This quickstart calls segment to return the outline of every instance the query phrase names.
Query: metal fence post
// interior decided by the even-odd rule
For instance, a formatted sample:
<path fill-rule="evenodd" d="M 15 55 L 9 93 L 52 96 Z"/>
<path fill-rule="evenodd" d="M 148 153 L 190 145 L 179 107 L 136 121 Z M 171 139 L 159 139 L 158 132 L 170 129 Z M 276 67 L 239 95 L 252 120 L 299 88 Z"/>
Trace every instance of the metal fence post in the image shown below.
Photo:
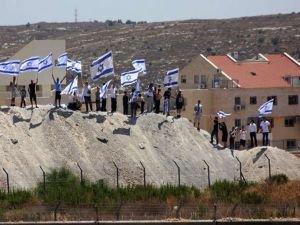
<path fill-rule="evenodd" d="M 55 208 L 54 213 L 54 221 L 57 221 L 57 211 L 61 203 L 62 202 L 58 202 L 58 203 Z"/>
<path fill-rule="evenodd" d="M 271 161 L 269 157 L 268 157 L 266 153 L 265 156 L 267 158 L 268 162 L 268 168 L 269 172 L 268 170 L 269 174 L 269 179 L 271 179 Z"/>
<path fill-rule="evenodd" d="M 77 161 L 77 165 L 80 170 L 80 180 L 82 186 L 84 184 L 83 175 L 83 171 L 78 162 Z"/>
<path fill-rule="evenodd" d="M 10 193 L 10 188 L 9 179 L 9 175 L 7 171 L 3 168 L 3 170 L 6 174 L 7 182 L 7 192 Z"/>
<path fill-rule="evenodd" d="M 207 167 L 208 179 L 208 185 L 209 189 L 211 185 L 210 174 L 210 167 L 206 161 L 204 160 L 203 160 Z"/>
<path fill-rule="evenodd" d="M 178 186 L 182 185 L 181 184 L 180 180 L 181 182 L 180 177 L 180 168 L 176 162 L 176 161 L 173 160 L 173 161 L 175 164 L 177 168 L 178 172 Z"/>
<path fill-rule="evenodd" d="M 119 169 L 114 161 L 113 162 L 113 163 L 116 169 L 117 175 L 116 173 L 117 177 L 117 188 L 119 188 Z"/>
<path fill-rule="evenodd" d="M 243 175 L 242 170 L 242 164 L 238 157 L 235 157 L 239 163 L 240 173 L 240 181 L 242 181 L 246 182 L 246 181 Z"/>
<path fill-rule="evenodd" d="M 146 187 L 146 170 L 142 162 L 140 160 L 140 163 L 143 169 L 143 173 L 144 183 L 144 187 Z"/>
<path fill-rule="evenodd" d="M 46 190 L 46 176 L 45 172 L 41 166 L 40 167 L 41 171 L 42 169 L 43 177 L 43 189 L 45 193 Z"/>

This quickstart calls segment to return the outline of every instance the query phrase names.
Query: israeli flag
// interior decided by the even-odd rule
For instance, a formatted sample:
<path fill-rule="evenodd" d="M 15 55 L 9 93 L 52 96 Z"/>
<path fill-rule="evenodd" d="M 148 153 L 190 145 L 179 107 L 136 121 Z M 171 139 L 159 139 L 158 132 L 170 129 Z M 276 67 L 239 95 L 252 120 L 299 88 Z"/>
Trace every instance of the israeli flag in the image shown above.
<path fill-rule="evenodd" d="M 220 118 L 224 118 L 231 115 L 231 114 L 223 112 L 224 111 L 219 111 L 218 113 L 217 111 L 217 116 Z"/>
<path fill-rule="evenodd" d="M 60 55 L 57 59 L 56 67 L 60 68 L 64 68 L 67 67 L 68 56 L 67 53 L 64 53 Z"/>
<path fill-rule="evenodd" d="M 140 90 L 140 80 L 137 80 L 135 90 L 135 95 L 137 96 L 141 93 Z"/>
<path fill-rule="evenodd" d="M 72 69 L 74 66 L 76 62 L 77 61 L 70 60 L 72 59 L 67 59 L 67 70 L 72 70 Z"/>
<path fill-rule="evenodd" d="M 19 75 L 20 67 L 20 62 L 21 64 L 20 60 L 15 60 L 13 61 L 9 61 L 1 63 L 0 64 L 0 74 L 4 74 L 8 75 L 17 76 Z"/>
<path fill-rule="evenodd" d="M 20 71 L 21 73 L 28 72 L 37 72 L 39 67 L 40 57 L 38 56 L 34 56 L 36 57 L 32 57 L 27 59 L 23 61 L 22 62 L 20 66 Z"/>
<path fill-rule="evenodd" d="M 113 59 L 112 52 L 113 51 L 110 51 L 96 60 L 92 62 L 91 69 L 91 74 L 92 78 L 94 81 L 99 79 L 100 78 L 105 77 L 114 73 Z"/>
<path fill-rule="evenodd" d="M 67 86 L 61 93 L 61 94 L 68 95 L 73 95 L 73 93 L 78 91 L 78 76 L 76 76 L 72 81 L 71 83 L 67 85 Z"/>
<path fill-rule="evenodd" d="M 138 69 L 142 69 L 142 71 L 145 75 L 146 73 L 146 67 L 145 60 L 143 59 L 138 59 L 140 60 L 136 60 L 132 61 L 132 65 L 136 70 Z"/>
<path fill-rule="evenodd" d="M 38 71 L 39 73 L 52 67 L 53 65 L 52 53 L 50 53 L 50 54 L 41 60 L 40 59 Z"/>
<path fill-rule="evenodd" d="M 100 98 L 104 98 L 102 97 L 107 96 L 107 93 L 109 85 L 112 80 L 113 79 L 110 80 L 103 85 L 101 89 L 100 96 Z"/>
<path fill-rule="evenodd" d="M 121 85 L 122 87 L 126 86 L 131 85 L 137 82 L 138 76 L 140 72 L 142 72 L 141 68 L 136 70 L 130 71 L 129 72 L 125 72 L 121 74 Z"/>
<path fill-rule="evenodd" d="M 178 69 L 171 70 L 167 72 L 167 74 L 164 79 L 164 84 L 163 82 L 164 87 L 169 87 L 167 88 L 171 87 L 178 86 L 179 69 L 177 68 Z"/>
<path fill-rule="evenodd" d="M 76 72 L 77 74 L 81 74 L 82 72 L 82 66 L 81 61 L 75 61 L 74 65 L 73 63 L 72 71 Z"/>
<path fill-rule="evenodd" d="M 264 115 L 273 113 L 272 112 L 274 99 L 272 99 L 268 101 L 264 103 L 264 104 L 260 106 L 258 110 L 259 114 L 259 117 L 262 117 Z"/>

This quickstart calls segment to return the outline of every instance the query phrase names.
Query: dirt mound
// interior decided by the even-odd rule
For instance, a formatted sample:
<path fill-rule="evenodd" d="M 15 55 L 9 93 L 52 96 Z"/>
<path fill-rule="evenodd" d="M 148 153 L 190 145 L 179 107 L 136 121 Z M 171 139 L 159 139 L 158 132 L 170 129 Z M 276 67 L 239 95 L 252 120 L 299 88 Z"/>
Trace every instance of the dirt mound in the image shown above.
<path fill-rule="evenodd" d="M 174 184 L 178 182 L 176 162 L 180 168 L 181 178 L 181 184 L 195 185 L 199 187 L 206 187 L 208 183 L 206 166 L 203 159 L 210 165 L 211 181 L 223 179 L 233 180 L 239 178 L 239 166 L 235 156 L 236 154 L 245 165 L 243 169 L 246 179 L 253 180 L 260 180 L 267 177 L 266 160 L 263 155 L 254 163 L 253 158 L 259 148 L 248 151 L 238 152 L 232 152 L 228 150 L 219 150 L 209 143 L 209 134 L 205 131 L 198 132 L 186 118 L 175 119 L 161 115 L 153 114 L 142 115 L 134 122 L 127 117 L 118 113 L 111 115 L 104 113 L 92 113 L 86 114 L 64 110 L 55 110 L 46 105 L 32 111 L 15 107 L 1 107 L 0 112 L 0 165 L 9 173 L 11 186 L 17 187 L 28 188 L 35 186 L 36 182 L 42 180 L 42 173 L 40 166 L 47 172 L 52 168 L 66 166 L 79 176 L 80 172 L 77 162 L 82 169 L 85 178 L 93 181 L 102 180 L 112 185 L 116 185 L 116 172 L 115 163 L 120 171 L 120 185 L 133 184 L 143 184 L 143 173 L 141 162 L 146 167 L 146 182 L 157 185 L 169 183 Z M 269 154 L 274 172 L 279 171 L 295 179 L 300 177 L 299 170 L 300 160 L 288 153 L 280 150 L 268 148 Z M 0 186 L 6 187 L 6 173 L 0 173 Z M 257 165 L 262 162 L 263 168 Z M 280 159 L 284 158 L 284 164 Z"/>

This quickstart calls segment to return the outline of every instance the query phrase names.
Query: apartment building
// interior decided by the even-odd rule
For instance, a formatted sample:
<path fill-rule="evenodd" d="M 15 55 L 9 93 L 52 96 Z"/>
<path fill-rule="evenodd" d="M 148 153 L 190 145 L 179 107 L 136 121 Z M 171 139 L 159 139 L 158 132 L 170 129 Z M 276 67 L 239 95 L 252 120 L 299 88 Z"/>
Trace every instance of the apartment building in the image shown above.
<path fill-rule="evenodd" d="M 286 53 L 282 54 L 258 54 L 255 58 L 241 61 L 229 54 L 220 56 L 207 56 L 201 55 L 195 58 L 191 63 L 181 70 L 180 75 L 180 89 L 182 89 L 186 100 L 186 111 L 182 114 L 193 121 L 193 107 L 197 100 L 201 100 L 203 107 L 203 116 L 201 122 L 201 128 L 210 131 L 212 126 L 210 117 L 214 117 L 219 110 L 232 114 L 224 119 L 229 130 L 233 126 L 246 126 L 248 122 L 252 119 L 259 125 L 260 120 L 257 109 L 264 103 L 272 98 L 274 99 L 274 105 L 272 114 L 266 116 L 271 123 L 272 127 L 271 140 L 271 145 L 290 150 L 299 150 L 300 144 L 300 104 L 299 100 L 300 90 L 300 64 L 296 60 Z M 261 139 L 261 134 L 258 134 L 258 139 Z"/>

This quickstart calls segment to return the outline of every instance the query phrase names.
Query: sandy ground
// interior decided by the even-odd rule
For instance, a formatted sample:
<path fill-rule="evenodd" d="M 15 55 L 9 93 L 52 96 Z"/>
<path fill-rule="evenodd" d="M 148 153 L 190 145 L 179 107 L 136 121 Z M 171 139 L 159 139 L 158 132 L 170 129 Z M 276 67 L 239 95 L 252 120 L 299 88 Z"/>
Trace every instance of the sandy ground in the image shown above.
<path fill-rule="evenodd" d="M 210 166 L 211 182 L 222 179 L 233 180 L 239 179 L 239 164 L 235 156 L 239 158 L 243 166 L 243 174 L 247 180 L 259 181 L 268 177 L 268 161 L 264 154 L 268 155 L 271 160 L 271 174 L 284 173 L 291 179 L 300 179 L 300 160 L 288 152 L 274 148 L 257 148 L 247 151 L 239 151 L 221 150 L 209 144 L 209 134 L 205 131 L 198 132 L 186 118 L 179 119 L 167 118 L 163 115 L 149 114 L 140 116 L 136 121 L 131 121 L 128 117 L 118 113 L 111 115 L 104 113 L 92 113 L 86 114 L 59 109 L 55 110 L 48 106 L 41 106 L 40 108 L 32 110 L 15 107 L 0 107 L 0 166 L 8 172 L 11 186 L 18 188 L 30 188 L 35 186 L 37 182 L 42 180 L 42 173 L 40 166 L 47 172 L 54 168 L 67 167 L 79 176 L 80 172 L 77 163 L 82 167 L 85 178 L 92 181 L 103 180 L 111 185 L 116 185 L 116 169 L 113 162 L 120 168 L 120 184 L 143 184 L 143 171 L 140 162 L 146 167 L 146 180 L 148 184 L 177 184 L 178 180 L 176 162 L 180 168 L 181 176 L 181 184 L 195 185 L 202 188 L 208 186 L 207 171 L 204 159 Z M 6 174 L 1 170 L 0 177 L 0 187 L 6 188 Z"/>

